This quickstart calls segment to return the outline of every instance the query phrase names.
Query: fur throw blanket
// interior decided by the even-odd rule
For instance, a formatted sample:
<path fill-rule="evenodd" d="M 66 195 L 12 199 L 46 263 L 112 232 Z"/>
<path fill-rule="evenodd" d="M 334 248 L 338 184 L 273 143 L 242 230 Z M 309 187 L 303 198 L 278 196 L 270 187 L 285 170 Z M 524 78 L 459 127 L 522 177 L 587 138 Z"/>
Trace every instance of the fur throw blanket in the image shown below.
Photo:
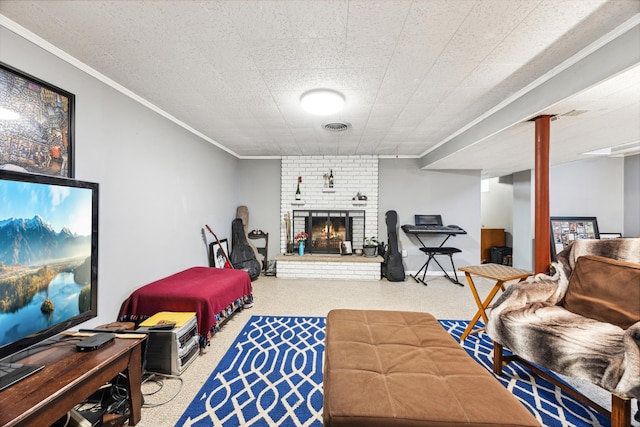
<path fill-rule="evenodd" d="M 579 256 L 592 255 L 640 264 L 640 239 L 614 239 L 609 240 L 579 240 L 557 255 L 558 261 L 552 264 L 552 275 L 539 274 L 519 283 L 509 285 L 506 290 L 496 301 L 488 312 L 487 332 L 491 338 L 524 359 L 559 373 L 589 381 L 611 392 L 640 399 L 640 317 L 626 330 L 613 324 L 580 315 L 566 309 L 562 304 Z M 630 285 L 640 287 L 640 282 Z"/>

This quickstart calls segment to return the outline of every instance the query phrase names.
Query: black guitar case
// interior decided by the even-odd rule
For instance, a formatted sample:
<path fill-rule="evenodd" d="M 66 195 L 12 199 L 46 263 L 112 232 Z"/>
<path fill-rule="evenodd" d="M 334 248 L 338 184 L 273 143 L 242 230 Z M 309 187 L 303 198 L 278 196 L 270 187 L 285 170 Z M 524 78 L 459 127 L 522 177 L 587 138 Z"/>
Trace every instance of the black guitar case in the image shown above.
<path fill-rule="evenodd" d="M 252 282 L 260 275 L 261 269 L 261 265 L 256 257 L 252 247 L 248 244 L 243 225 L 242 219 L 237 218 L 232 221 L 232 239 L 233 245 L 230 255 L 230 260 L 234 268 L 247 271 Z"/>
<path fill-rule="evenodd" d="M 384 255 L 384 261 L 382 267 L 382 274 L 390 281 L 405 281 L 405 273 L 401 255 L 399 251 L 397 232 L 398 223 L 396 211 L 391 210 L 386 212 L 385 217 L 388 235 L 388 249 Z"/>

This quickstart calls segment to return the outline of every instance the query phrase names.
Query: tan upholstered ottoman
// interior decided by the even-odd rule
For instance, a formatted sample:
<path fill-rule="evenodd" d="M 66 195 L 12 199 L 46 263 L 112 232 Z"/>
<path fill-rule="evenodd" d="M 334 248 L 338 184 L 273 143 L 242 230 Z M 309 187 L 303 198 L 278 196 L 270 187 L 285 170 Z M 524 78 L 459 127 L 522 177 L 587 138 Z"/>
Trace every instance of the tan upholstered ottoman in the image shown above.
<path fill-rule="evenodd" d="M 432 315 L 426 313 L 385 311 L 333 310 L 327 315 L 324 375 L 324 426 L 467 426 L 540 426 L 526 408 L 485 369 L 474 361 L 442 327 Z"/>

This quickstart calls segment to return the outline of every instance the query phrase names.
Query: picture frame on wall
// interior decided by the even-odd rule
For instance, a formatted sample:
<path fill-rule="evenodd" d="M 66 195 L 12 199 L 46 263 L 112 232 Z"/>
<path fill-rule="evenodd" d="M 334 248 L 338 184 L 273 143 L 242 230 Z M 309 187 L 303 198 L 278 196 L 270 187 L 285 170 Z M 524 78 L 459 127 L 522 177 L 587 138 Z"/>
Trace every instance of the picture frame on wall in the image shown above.
<path fill-rule="evenodd" d="M 600 236 L 596 217 L 550 217 L 551 235 L 551 257 L 554 262 L 556 259 L 556 255 L 570 245 L 577 239 L 599 239 Z"/>
<path fill-rule="evenodd" d="M 225 268 L 226 263 L 229 258 L 228 243 L 228 239 L 222 239 L 218 242 L 211 242 L 209 245 L 209 261 L 210 267 L 221 268 Z"/>
<path fill-rule="evenodd" d="M 0 61 L 0 169 L 7 169 L 15 171 L 73 178 L 74 174 L 74 129 L 75 95 L 16 69 Z"/>

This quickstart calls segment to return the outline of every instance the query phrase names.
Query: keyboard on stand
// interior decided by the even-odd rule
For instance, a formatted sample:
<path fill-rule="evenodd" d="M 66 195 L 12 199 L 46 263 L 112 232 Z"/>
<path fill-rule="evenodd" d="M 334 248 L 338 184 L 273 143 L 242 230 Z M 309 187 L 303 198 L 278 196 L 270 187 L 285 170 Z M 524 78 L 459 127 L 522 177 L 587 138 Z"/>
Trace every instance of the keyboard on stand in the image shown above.
<path fill-rule="evenodd" d="M 410 225 L 409 224 L 401 226 L 402 230 L 407 233 L 426 232 L 446 233 L 465 234 L 465 231 L 459 227 L 438 225 Z"/>

